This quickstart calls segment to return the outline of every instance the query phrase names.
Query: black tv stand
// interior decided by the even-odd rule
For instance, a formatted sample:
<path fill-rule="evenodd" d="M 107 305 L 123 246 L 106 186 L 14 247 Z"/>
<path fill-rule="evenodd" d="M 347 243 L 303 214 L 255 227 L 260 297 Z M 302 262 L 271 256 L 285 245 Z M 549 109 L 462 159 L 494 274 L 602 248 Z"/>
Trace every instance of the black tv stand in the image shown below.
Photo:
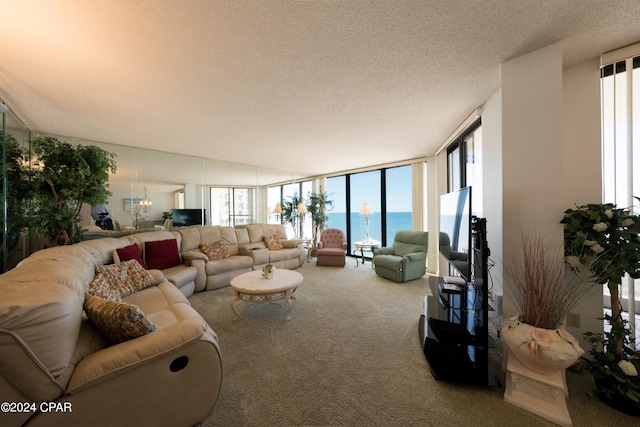
<path fill-rule="evenodd" d="M 491 308 L 488 304 L 488 271 L 487 267 L 489 250 L 486 243 L 485 219 L 474 218 L 473 241 L 473 281 L 453 288 L 440 277 L 429 277 L 430 294 L 424 297 L 424 314 L 419 317 L 419 335 L 424 353 L 432 374 L 437 380 L 461 382 L 492 386 L 499 386 L 500 382 L 489 365 L 489 352 L 490 344 L 488 326 L 488 312 Z"/>

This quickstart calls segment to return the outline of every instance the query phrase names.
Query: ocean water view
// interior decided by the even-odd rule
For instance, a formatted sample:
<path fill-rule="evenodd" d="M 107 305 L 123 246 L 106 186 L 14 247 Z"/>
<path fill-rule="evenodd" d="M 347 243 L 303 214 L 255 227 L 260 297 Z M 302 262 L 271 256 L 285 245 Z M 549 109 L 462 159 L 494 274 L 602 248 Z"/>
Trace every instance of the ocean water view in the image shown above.
<path fill-rule="evenodd" d="M 396 232 L 400 230 L 412 230 L 412 212 L 387 212 L 387 224 L 386 241 L 387 245 L 391 245 Z M 357 212 L 350 212 L 351 231 L 351 237 L 347 236 L 351 245 L 349 253 L 353 253 L 355 242 L 364 240 L 366 235 L 365 217 Z M 374 214 L 369 216 L 369 235 L 371 239 L 376 240 L 382 244 L 383 240 L 382 235 L 382 220 L 380 212 L 374 212 Z M 343 230 L 346 234 L 347 228 L 347 213 L 329 211 L 328 218 L 327 228 L 337 228 Z"/>

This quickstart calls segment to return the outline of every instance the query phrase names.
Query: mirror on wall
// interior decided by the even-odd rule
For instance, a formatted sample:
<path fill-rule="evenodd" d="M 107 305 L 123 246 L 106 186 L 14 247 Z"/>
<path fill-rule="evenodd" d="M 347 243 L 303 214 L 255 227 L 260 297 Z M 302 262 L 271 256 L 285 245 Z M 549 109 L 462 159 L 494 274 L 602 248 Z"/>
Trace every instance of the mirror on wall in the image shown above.
<path fill-rule="evenodd" d="M 119 228 L 117 236 L 138 230 L 143 222 L 145 227 L 162 227 L 164 223 L 163 214 L 176 208 L 193 209 L 219 209 L 224 203 L 211 203 L 212 194 L 217 194 L 212 189 L 249 189 L 250 213 L 245 222 L 267 222 L 267 186 L 291 181 L 292 172 L 277 169 L 277 165 L 273 168 L 268 168 L 227 161 L 164 152 L 35 132 L 30 131 L 11 111 L 5 114 L 6 135 L 10 134 L 28 150 L 30 140 L 39 136 L 51 136 L 74 145 L 94 145 L 116 155 L 117 170 L 109 177 L 109 190 L 112 194 L 105 205 L 113 221 Z M 2 271 L 12 268 L 22 259 L 43 246 L 35 237 L 23 231 L 17 240 L 3 239 L 4 256 L 11 258 Z M 87 238 L 99 238 L 109 234 L 97 230 L 95 219 L 91 217 L 91 206 L 84 206 L 82 213 L 82 225 L 93 230 Z M 206 224 L 225 224 L 224 213 L 208 213 Z M 304 178 L 304 174 L 297 174 L 295 178 Z M 6 182 L 11 189 L 11 181 Z M 148 202 L 141 206 L 140 201 Z"/>
<path fill-rule="evenodd" d="M 0 236 L 2 243 L 0 250 L 0 273 L 12 268 L 26 255 L 32 252 L 32 246 L 38 245 L 36 241 L 32 241 L 15 220 L 22 214 L 19 203 L 11 203 L 12 196 L 20 196 L 19 180 L 15 173 L 18 167 L 15 163 L 19 161 L 14 155 L 12 147 L 28 148 L 29 131 L 19 118 L 11 110 L 9 105 L 9 110 L 2 115 L 2 133 L 1 137 L 2 153 L 2 176 L 0 190 L 2 201 L 2 209 L 0 213 L 0 221 L 2 225 Z"/>

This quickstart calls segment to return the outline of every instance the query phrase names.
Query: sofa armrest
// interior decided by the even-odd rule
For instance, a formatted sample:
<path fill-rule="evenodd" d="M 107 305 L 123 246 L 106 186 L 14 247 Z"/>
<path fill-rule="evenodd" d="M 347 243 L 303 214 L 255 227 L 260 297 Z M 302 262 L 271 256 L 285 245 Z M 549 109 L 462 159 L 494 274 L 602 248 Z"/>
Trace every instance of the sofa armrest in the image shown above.
<path fill-rule="evenodd" d="M 188 265 L 191 260 L 198 259 L 204 260 L 205 262 L 209 260 L 208 256 L 204 253 L 198 249 L 192 249 L 194 250 L 189 250 L 181 253 L 182 257 L 184 263 Z"/>
<path fill-rule="evenodd" d="M 253 266 L 258 266 L 263 265 L 269 263 L 269 249 L 259 247 L 247 252 L 249 253 L 245 254 L 253 258 Z"/>
<path fill-rule="evenodd" d="M 159 283 L 165 279 L 165 276 L 162 270 L 154 269 L 149 269 L 148 272 L 150 273 L 154 280 L 154 285 L 155 285 Z"/>
<path fill-rule="evenodd" d="M 252 252 L 256 250 L 264 249 L 266 248 L 262 245 L 258 243 L 254 243 L 252 244 L 247 244 L 239 245 L 239 253 L 242 255 L 248 256 L 252 256 Z"/>
<path fill-rule="evenodd" d="M 412 253 L 405 255 L 405 259 L 406 258 L 411 261 L 415 261 L 426 260 L 426 258 L 427 254 L 424 252 L 415 252 L 417 253 Z"/>
<path fill-rule="evenodd" d="M 112 375 L 149 363 L 154 359 L 186 346 L 202 337 L 208 329 L 206 322 L 200 318 L 192 318 L 183 320 L 140 337 L 108 347 L 90 355 L 81 360 L 76 367 L 68 385 L 68 392 L 73 394 L 96 382 L 102 382 Z"/>
<path fill-rule="evenodd" d="M 294 239 L 290 240 L 282 240 L 280 241 L 282 244 L 284 248 L 295 248 L 302 244 L 302 242 L 301 240 L 297 240 Z"/>

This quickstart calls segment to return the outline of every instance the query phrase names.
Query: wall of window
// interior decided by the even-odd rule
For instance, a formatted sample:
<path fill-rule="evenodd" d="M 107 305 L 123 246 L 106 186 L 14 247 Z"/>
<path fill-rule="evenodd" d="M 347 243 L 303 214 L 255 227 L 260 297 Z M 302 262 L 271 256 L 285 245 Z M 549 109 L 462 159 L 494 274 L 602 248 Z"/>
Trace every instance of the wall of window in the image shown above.
<path fill-rule="evenodd" d="M 412 165 L 401 166 L 330 177 L 326 179 L 326 191 L 334 202 L 334 209 L 328 212 L 328 228 L 338 228 L 345 231 L 349 246 L 349 253 L 353 255 L 355 248 L 355 243 L 366 240 L 367 236 L 382 246 L 391 245 L 397 230 L 412 230 Z M 366 203 L 369 207 L 372 214 L 365 214 L 362 207 Z"/>
<path fill-rule="evenodd" d="M 277 212 L 278 208 L 282 208 L 284 202 L 291 202 L 294 197 L 301 200 L 306 204 L 309 195 L 312 191 L 312 181 L 303 181 L 299 182 L 295 182 L 269 187 L 267 191 L 267 223 L 283 223 L 282 213 Z M 312 238 L 312 221 L 310 215 L 304 215 L 298 214 L 296 209 L 295 223 L 285 223 L 288 237 L 293 238 Z"/>
<path fill-rule="evenodd" d="M 224 188 L 210 187 L 210 200 L 211 224 L 215 225 L 232 226 L 249 224 L 257 221 L 254 216 L 255 210 L 256 194 L 256 190 L 252 188 Z"/>
<path fill-rule="evenodd" d="M 447 172 L 448 182 L 447 187 L 449 192 L 468 186 L 472 186 L 472 210 L 475 216 L 482 217 L 483 208 L 482 203 L 483 198 L 482 167 L 482 132 L 481 121 L 477 120 L 447 147 Z"/>

